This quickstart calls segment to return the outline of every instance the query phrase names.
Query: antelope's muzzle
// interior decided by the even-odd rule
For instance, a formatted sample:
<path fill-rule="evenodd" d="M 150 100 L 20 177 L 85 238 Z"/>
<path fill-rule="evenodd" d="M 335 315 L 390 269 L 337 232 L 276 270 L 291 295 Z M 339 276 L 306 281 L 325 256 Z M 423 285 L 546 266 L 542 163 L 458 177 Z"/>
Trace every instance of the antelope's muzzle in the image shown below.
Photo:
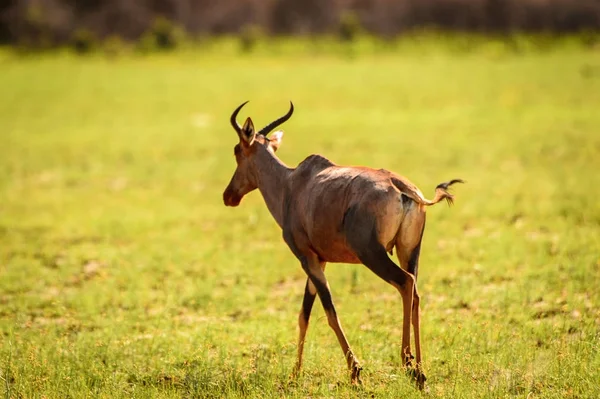
<path fill-rule="evenodd" d="M 223 200 L 225 205 L 228 206 L 235 207 L 239 205 L 241 201 L 242 197 L 229 187 L 227 187 L 223 194 Z"/>

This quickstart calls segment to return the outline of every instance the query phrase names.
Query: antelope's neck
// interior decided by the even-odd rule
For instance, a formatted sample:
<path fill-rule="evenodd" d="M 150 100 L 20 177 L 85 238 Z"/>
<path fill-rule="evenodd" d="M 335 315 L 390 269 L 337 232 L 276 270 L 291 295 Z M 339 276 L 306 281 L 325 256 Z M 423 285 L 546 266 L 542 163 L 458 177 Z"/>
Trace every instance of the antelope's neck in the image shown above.
<path fill-rule="evenodd" d="M 255 163 L 257 172 L 258 188 L 261 193 L 270 212 L 279 226 L 283 227 L 283 205 L 285 192 L 288 178 L 293 169 L 288 167 L 273 153 L 268 150 L 264 149 L 264 151 L 260 151 L 256 154 Z"/>

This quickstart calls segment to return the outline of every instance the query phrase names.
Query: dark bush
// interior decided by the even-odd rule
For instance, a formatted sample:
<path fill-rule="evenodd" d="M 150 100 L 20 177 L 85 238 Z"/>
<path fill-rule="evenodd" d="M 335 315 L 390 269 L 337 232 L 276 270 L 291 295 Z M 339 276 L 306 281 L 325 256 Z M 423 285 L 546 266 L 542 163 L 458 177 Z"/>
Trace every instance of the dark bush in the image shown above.
<path fill-rule="evenodd" d="M 117 35 L 110 35 L 104 40 L 103 45 L 103 49 L 105 54 L 110 58 L 115 58 L 129 51 L 129 47 L 125 41 L 121 37 Z"/>
<path fill-rule="evenodd" d="M 164 17 L 160 16 L 155 19 L 149 32 L 154 48 L 161 50 L 170 50 L 175 48 L 181 42 L 183 35 L 180 29 L 176 25 L 176 24 Z"/>
<path fill-rule="evenodd" d="M 240 44 L 242 52 L 251 52 L 256 46 L 264 37 L 264 33 L 259 25 L 252 24 L 248 24 L 243 27 L 240 33 Z"/>
<path fill-rule="evenodd" d="M 358 17 L 354 12 L 350 11 L 346 11 L 341 14 L 340 19 L 338 30 L 338 34 L 339 38 L 343 41 L 350 42 L 354 41 L 362 32 L 362 28 L 361 23 Z"/>
<path fill-rule="evenodd" d="M 88 53 L 94 50 L 98 47 L 98 42 L 96 37 L 94 33 L 87 29 L 83 28 L 75 30 L 72 36 L 71 43 L 74 50 L 78 53 L 83 54 Z"/>

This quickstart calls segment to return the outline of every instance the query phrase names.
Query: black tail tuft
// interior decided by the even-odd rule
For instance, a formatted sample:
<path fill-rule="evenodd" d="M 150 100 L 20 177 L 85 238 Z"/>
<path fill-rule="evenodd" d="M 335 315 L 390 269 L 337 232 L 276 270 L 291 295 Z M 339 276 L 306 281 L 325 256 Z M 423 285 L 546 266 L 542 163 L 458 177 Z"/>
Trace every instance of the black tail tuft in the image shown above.
<path fill-rule="evenodd" d="M 461 179 L 454 179 L 448 182 L 441 183 L 435 188 L 437 189 L 441 189 L 446 190 L 452 185 L 456 183 L 465 183 L 465 181 Z"/>
<path fill-rule="evenodd" d="M 453 180 L 439 184 L 436 188 L 436 199 L 433 201 L 437 202 L 444 199 L 446 200 L 449 206 L 453 205 L 453 195 L 447 190 L 450 186 L 456 183 L 466 183 L 461 179 L 453 179 Z"/>

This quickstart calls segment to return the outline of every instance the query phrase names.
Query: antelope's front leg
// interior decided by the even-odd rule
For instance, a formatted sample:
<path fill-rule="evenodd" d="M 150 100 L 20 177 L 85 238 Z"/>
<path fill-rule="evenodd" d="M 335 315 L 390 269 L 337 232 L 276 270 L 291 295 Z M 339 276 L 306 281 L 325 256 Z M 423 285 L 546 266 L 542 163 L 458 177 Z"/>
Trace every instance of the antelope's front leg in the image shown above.
<path fill-rule="evenodd" d="M 302 305 L 298 318 L 299 332 L 299 337 L 297 351 L 297 361 L 292 376 L 294 378 L 298 376 L 300 372 L 302 364 L 304 343 L 311 313 L 312 308 L 317 294 L 316 289 L 310 280 L 311 279 L 307 279 L 304 294 Z"/>
<path fill-rule="evenodd" d="M 348 366 L 351 371 L 351 383 L 360 383 L 360 372 L 362 369 L 349 345 L 341 326 L 334 307 L 328 283 L 324 273 L 324 263 L 320 261 L 318 255 L 311 250 L 305 234 L 301 234 L 296 231 L 296 237 L 294 234 L 294 230 L 289 228 L 284 228 L 283 235 L 284 239 L 294 254 L 300 262 L 303 269 L 314 287 L 322 303 L 330 326 L 334 331 L 339 342 L 347 362 Z M 304 327 L 305 334 L 308 323 Z"/>
<path fill-rule="evenodd" d="M 332 299 L 330 288 L 322 268 L 318 267 L 318 263 L 314 262 L 308 262 L 305 269 L 311 281 L 315 287 L 323 306 L 327 317 L 329 326 L 332 328 L 338 340 L 347 362 L 349 368 L 351 372 L 351 383 L 361 383 L 360 374 L 362 368 L 352 350 L 345 335 L 335 309 Z"/>

